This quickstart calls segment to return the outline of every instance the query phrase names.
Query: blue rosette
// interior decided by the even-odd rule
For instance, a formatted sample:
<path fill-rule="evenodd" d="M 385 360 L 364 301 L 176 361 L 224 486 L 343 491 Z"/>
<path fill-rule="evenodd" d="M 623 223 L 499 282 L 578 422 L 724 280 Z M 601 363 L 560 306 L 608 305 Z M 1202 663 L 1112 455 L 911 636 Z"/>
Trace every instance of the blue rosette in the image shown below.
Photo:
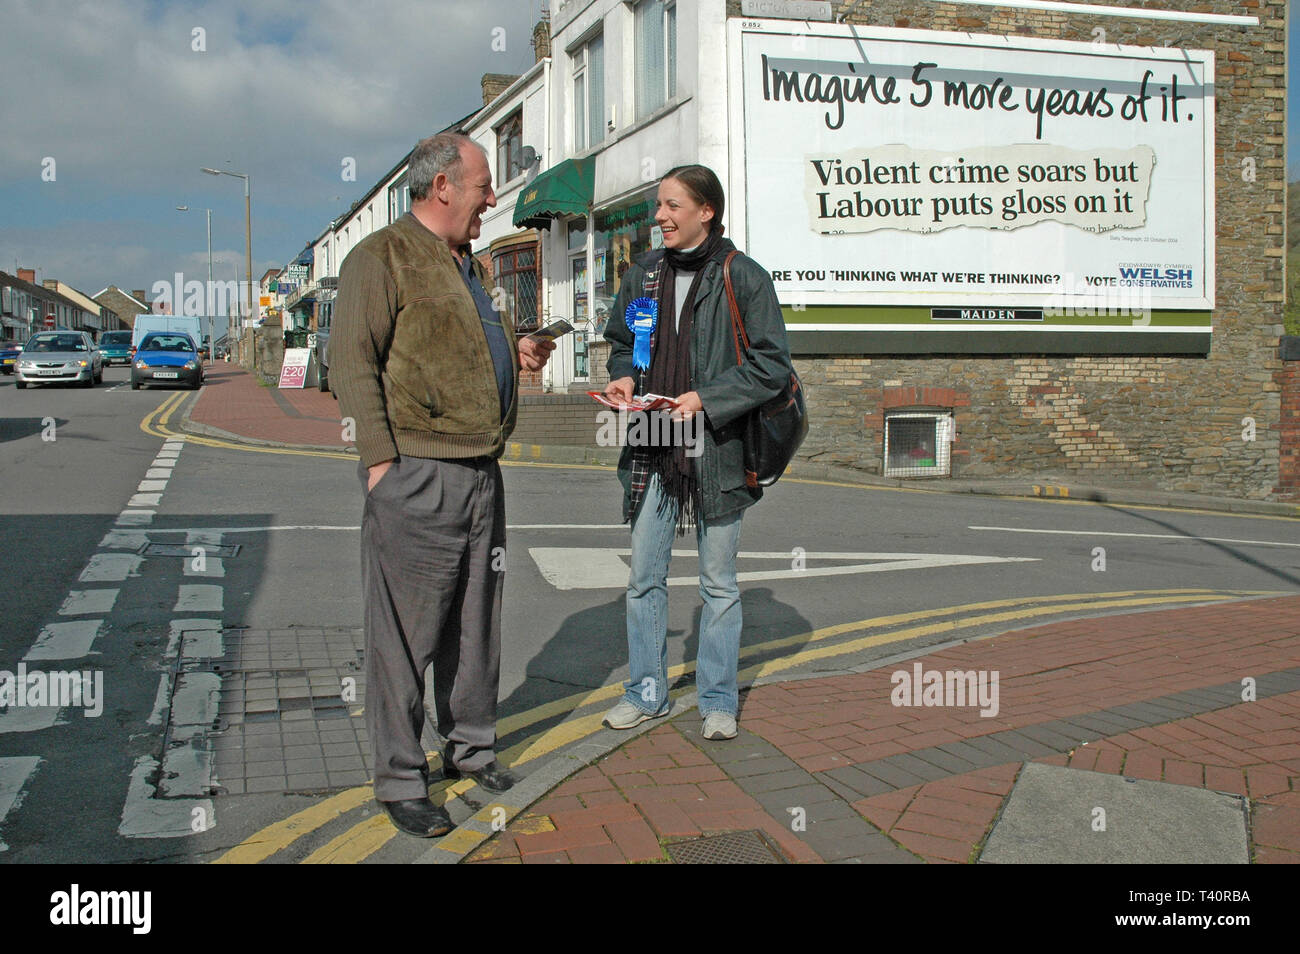
<path fill-rule="evenodd" d="M 625 319 L 627 325 L 634 335 L 633 362 L 635 368 L 644 372 L 649 368 L 651 355 L 651 336 L 657 326 L 659 314 L 658 302 L 648 297 L 640 297 L 630 302 L 626 308 Z"/>

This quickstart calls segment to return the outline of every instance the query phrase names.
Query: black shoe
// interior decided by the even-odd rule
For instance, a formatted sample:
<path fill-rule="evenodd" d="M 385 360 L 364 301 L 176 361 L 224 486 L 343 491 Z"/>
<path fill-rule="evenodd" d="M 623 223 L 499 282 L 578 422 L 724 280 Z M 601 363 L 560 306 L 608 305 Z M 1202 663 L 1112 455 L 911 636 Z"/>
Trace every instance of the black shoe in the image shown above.
<path fill-rule="evenodd" d="M 511 789 L 517 780 L 513 774 L 501 766 L 494 760 L 484 767 L 474 770 L 461 770 L 452 762 L 448 751 L 443 752 L 443 778 L 454 780 L 467 776 L 474 779 L 485 790 L 497 793 L 503 793 Z"/>
<path fill-rule="evenodd" d="M 443 808 L 436 806 L 427 797 L 386 802 L 378 801 L 396 828 L 404 832 L 419 837 L 435 837 L 447 834 L 454 827 L 449 815 Z"/>

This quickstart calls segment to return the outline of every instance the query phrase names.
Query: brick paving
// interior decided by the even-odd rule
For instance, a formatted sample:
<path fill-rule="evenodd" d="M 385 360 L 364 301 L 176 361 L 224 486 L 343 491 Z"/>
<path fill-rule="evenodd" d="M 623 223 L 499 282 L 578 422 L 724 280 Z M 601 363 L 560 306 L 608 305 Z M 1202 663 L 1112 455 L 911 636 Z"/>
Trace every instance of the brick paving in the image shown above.
<path fill-rule="evenodd" d="M 1035 762 L 1238 794 L 1250 800 L 1250 850 L 1254 863 L 1300 863 L 1300 595 L 1053 623 L 949 648 L 872 672 L 768 684 L 742 694 L 741 735 L 728 743 L 701 739 L 697 712 L 689 711 L 637 737 L 562 783 L 468 857 L 470 863 L 608 863 L 668 861 L 665 843 L 728 831 L 759 830 L 792 862 L 961 863 L 976 861 L 1025 762 Z M 894 672 L 912 673 L 918 661 L 923 669 L 999 672 L 997 715 L 982 716 L 980 706 L 906 706 L 891 704 Z"/>
<path fill-rule="evenodd" d="M 189 414 L 191 421 L 257 441 L 345 449 L 351 442 L 345 442 L 336 399 L 329 393 L 321 392 L 316 388 L 290 389 L 262 386 L 256 376 L 237 365 L 215 362 L 205 368 L 205 385 Z"/>

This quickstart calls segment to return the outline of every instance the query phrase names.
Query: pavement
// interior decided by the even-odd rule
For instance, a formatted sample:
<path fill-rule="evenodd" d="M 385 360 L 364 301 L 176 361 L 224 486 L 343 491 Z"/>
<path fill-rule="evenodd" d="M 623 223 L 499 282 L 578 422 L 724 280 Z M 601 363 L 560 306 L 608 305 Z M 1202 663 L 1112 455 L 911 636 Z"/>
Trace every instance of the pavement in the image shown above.
<path fill-rule="evenodd" d="M 747 861 L 757 863 L 987 863 L 1062 862 L 1300 863 L 1300 595 L 1262 596 L 1189 588 L 1179 608 L 1095 615 L 907 653 L 859 668 L 831 669 L 793 677 L 766 675 L 761 666 L 743 672 L 739 736 L 726 742 L 702 739 L 690 665 L 675 675 L 673 712 L 628 732 L 601 730 L 482 807 L 446 838 L 433 842 L 422 861 L 484 863 L 607 863 Z M 185 430 L 244 443 L 347 451 L 336 403 L 330 394 L 263 387 L 243 369 L 218 363 L 181 420 Z M 936 490 L 1059 496 L 1295 516 L 1296 505 L 1110 488 L 1076 488 L 1039 481 L 979 482 L 929 481 Z M 513 446 L 508 456 L 566 461 L 564 449 Z"/>

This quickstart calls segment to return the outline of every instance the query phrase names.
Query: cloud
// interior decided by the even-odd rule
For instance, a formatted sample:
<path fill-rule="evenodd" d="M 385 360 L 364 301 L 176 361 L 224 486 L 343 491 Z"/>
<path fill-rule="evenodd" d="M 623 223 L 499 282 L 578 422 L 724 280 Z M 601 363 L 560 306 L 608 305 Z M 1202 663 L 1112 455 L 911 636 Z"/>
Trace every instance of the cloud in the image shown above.
<path fill-rule="evenodd" d="M 178 250 L 200 247 L 206 272 L 206 243 L 201 216 L 175 214 L 175 205 L 214 209 L 214 243 L 235 244 L 243 261 L 242 182 L 201 175 L 201 165 L 248 173 L 252 177 L 255 272 L 288 260 L 400 159 L 415 141 L 479 108 L 483 72 L 519 73 L 532 66 L 531 32 L 541 6 L 532 0 L 372 0 L 173 2 L 102 0 L 78 2 L 6 2 L 0 46 L 5 78 L 0 121 L 0 267 L 38 265 L 28 255 L 56 263 L 62 279 L 73 284 L 137 286 L 148 278 L 128 268 L 169 275 Z M 507 50 L 492 51 L 492 29 L 505 28 Z M 343 158 L 356 159 L 356 181 L 341 180 Z M 56 162 L 56 181 L 41 180 L 43 158 Z"/>

